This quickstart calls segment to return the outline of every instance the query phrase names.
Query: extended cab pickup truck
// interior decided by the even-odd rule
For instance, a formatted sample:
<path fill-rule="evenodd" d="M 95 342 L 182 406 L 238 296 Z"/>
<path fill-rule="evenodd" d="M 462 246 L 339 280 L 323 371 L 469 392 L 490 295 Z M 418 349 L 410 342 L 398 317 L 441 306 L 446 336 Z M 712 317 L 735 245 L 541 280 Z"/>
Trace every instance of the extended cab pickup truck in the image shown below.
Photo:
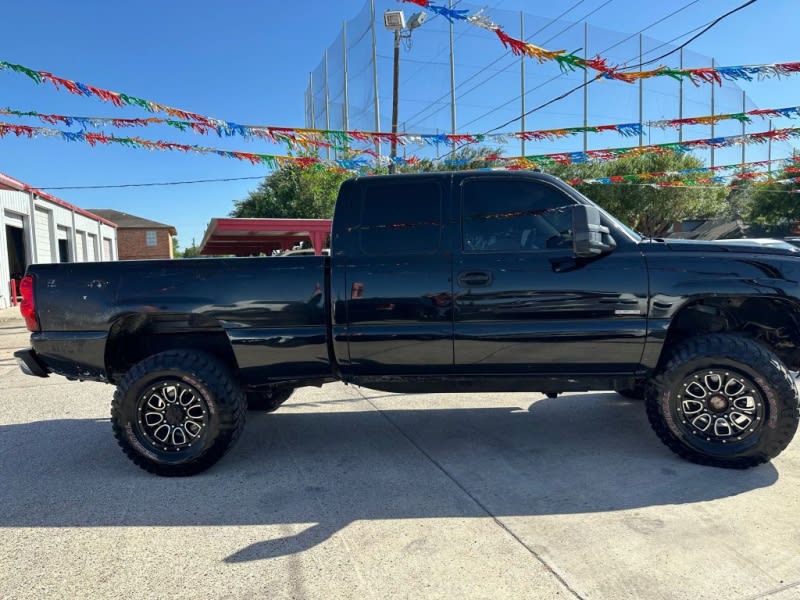
<path fill-rule="evenodd" d="M 116 384 L 111 413 L 114 434 L 125 453 L 140 467 L 161 475 L 187 475 L 203 471 L 222 457 L 243 431 L 247 406 L 274 410 L 298 387 L 337 380 L 393 392 L 539 391 L 551 396 L 568 391 L 611 390 L 644 398 L 649 421 L 662 442 L 683 458 L 711 466 L 745 468 L 769 461 L 788 445 L 798 427 L 798 393 L 789 370 L 800 371 L 800 259 L 789 250 L 642 238 L 564 182 L 537 172 L 470 171 L 357 178 L 343 183 L 334 213 L 330 256 L 179 260 L 30 266 L 22 284 L 22 312 L 31 331 L 31 347 L 15 353 L 25 373 L 44 377 L 53 372 L 71 378 Z"/>

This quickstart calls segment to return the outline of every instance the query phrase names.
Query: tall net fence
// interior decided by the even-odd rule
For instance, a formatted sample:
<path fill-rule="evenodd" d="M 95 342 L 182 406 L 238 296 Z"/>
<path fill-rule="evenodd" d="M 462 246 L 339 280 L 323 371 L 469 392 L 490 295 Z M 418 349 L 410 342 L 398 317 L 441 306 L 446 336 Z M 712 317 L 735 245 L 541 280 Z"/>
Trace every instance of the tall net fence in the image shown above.
<path fill-rule="evenodd" d="M 736 121 L 723 121 L 715 125 L 690 125 L 678 130 L 647 126 L 648 121 L 743 112 L 757 107 L 737 84 L 725 81 L 722 86 L 696 85 L 666 77 L 647 79 L 640 85 L 600 79 L 523 118 L 523 114 L 573 89 L 595 75 L 581 71 L 563 73 L 554 61 L 539 64 L 533 59 L 516 57 L 505 49 L 493 33 L 457 20 L 452 28 L 445 18 L 429 13 L 427 20 L 404 41 L 400 59 L 398 130 L 419 133 L 464 133 L 509 132 L 622 123 L 645 123 L 643 136 L 627 137 L 614 132 L 590 133 L 546 141 L 509 141 L 500 148 L 505 155 L 527 155 L 656 144 L 765 131 L 769 128 L 791 127 L 790 121 L 778 119 L 771 123 L 757 118 L 744 126 Z M 306 127 L 390 132 L 391 126 L 393 58 L 393 35 L 383 27 L 383 11 L 399 7 L 395 0 L 367 0 L 358 15 L 331 30 L 335 38 L 316 67 L 310 73 L 306 95 Z M 648 37 L 645 32 L 620 33 L 579 22 L 559 21 L 527 13 L 492 9 L 486 14 L 509 34 L 550 50 L 564 49 L 590 58 L 599 55 L 608 59 L 609 64 L 650 69 L 660 66 L 692 68 L 712 66 L 712 58 L 687 50 L 671 53 L 684 38 L 664 41 Z M 737 146 L 695 152 L 709 164 L 722 165 L 790 156 L 792 147 L 786 141 L 768 145 Z M 448 145 L 436 148 L 402 147 L 400 151 L 421 156 L 438 156 L 451 150 Z M 482 7 L 457 1 L 457 8 L 477 12 Z M 676 35 L 687 33 L 688 27 L 675 17 Z M 402 5 L 409 17 L 413 5 Z"/>

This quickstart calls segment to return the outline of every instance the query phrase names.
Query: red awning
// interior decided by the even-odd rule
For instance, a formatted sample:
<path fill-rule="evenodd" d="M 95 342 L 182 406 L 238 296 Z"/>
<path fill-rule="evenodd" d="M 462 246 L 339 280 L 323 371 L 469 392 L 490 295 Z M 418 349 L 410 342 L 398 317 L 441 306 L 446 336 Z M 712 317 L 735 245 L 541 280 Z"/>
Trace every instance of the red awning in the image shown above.
<path fill-rule="evenodd" d="M 211 220 L 206 231 L 200 249 L 200 255 L 223 255 L 246 256 L 271 255 L 274 250 L 286 250 L 303 241 L 309 241 L 314 249 L 316 254 L 320 255 L 324 244 L 331 231 L 331 219 L 284 219 L 250 218 L 220 218 Z"/>

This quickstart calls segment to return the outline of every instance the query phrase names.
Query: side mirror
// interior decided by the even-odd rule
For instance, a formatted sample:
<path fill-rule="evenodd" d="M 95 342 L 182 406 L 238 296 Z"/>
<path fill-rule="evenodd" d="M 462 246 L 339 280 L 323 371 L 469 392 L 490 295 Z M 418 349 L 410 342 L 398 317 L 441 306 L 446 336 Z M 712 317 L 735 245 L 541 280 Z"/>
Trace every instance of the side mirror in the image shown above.
<path fill-rule="evenodd" d="M 573 250 L 574 256 L 582 258 L 591 258 L 612 251 L 616 248 L 616 243 L 609 233 L 609 229 L 601 224 L 600 213 L 596 207 L 582 204 L 572 206 Z"/>

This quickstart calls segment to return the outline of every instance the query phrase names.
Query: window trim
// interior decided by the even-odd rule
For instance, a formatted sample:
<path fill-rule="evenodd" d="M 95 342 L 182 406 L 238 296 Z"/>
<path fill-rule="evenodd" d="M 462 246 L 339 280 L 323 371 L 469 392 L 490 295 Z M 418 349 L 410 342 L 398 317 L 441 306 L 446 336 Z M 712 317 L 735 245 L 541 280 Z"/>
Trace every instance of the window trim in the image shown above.
<path fill-rule="evenodd" d="M 564 207 L 581 204 L 576 199 L 556 185 L 548 181 L 530 177 L 497 177 L 476 176 L 464 178 L 460 183 L 459 204 L 460 213 L 458 218 L 459 238 L 459 250 L 461 254 L 472 255 L 526 254 L 537 253 L 550 253 L 558 251 L 563 252 L 563 248 L 520 249 L 516 250 L 476 251 L 464 248 L 464 215 L 465 189 L 468 184 L 475 182 L 488 182 L 492 181 L 503 182 L 521 182 L 546 186 L 556 191 L 566 200 Z"/>
<path fill-rule="evenodd" d="M 364 256 L 426 256 L 438 254 L 443 250 L 443 231 L 446 224 L 444 200 L 445 199 L 443 186 L 438 179 L 429 178 L 415 180 L 383 182 L 375 181 L 361 186 L 361 192 L 358 197 L 359 206 L 358 215 L 358 224 L 354 227 L 357 238 L 357 247 L 360 254 Z M 365 209 L 368 203 L 367 198 L 367 193 L 374 188 L 387 187 L 395 189 L 407 186 L 421 184 L 430 185 L 435 187 L 438 193 L 439 204 L 438 219 L 438 233 L 436 247 L 430 250 L 413 252 L 409 249 L 396 252 L 385 251 L 378 254 L 365 251 L 363 247 L 363 241 L 362 234 L 364 230 L 363 221 Z"/>

